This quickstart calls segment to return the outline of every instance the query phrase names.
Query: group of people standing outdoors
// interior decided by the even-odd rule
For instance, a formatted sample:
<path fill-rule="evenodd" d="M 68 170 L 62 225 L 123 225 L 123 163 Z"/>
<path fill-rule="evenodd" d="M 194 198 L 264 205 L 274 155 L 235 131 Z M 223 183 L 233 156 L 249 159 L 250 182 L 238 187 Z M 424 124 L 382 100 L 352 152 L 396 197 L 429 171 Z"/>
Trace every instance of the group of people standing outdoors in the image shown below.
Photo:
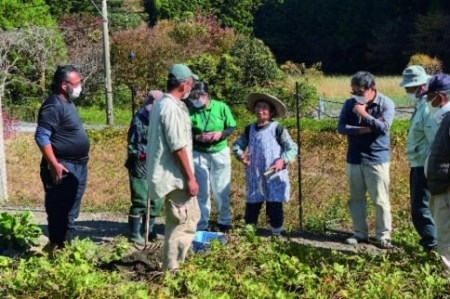
<path fill-rule="evenodd" d="M 231 229 L 230 193 L 231 167 L 230 147 L 226 139 L 236 130 L 236 122 L 230 109 L 225 103 L 211 98 L 207 83 L 200 80 L 185 64 L 175 64 L 169 70 L 165 92 L 151 91 L 138 112 L 133 116 L 128 133 L 127 159 L 125 165 L 128 170 L 131 195 L 131 205 L 128 219 L 131 242 L 141 245 L 158 237 L 154 229 L 155 221 L 164 205 L 165 221 L 163 268 L 171 270 L 177 269 L 186 256 L 196 232 L 209 229 L 227 232 Z M 427 251 L 438 250 L 446 266 L 450 269 L 450 113 L 450 75 L 440 74 L 430 77 L 421 66 L 411 66 L 404 70 L 401 84 L 415 108 L 408 133 L 407 154 L 410 163 L 411 209 L 413 223 L 421 238 L 420 244 Z M 357 72 L 351 79 L 351 96 L 344 104 L 339 118 L 338 133 L 348 136 L 347 171 L 350 194 L 349 205 L 354 234 L 345 241 L 354 245 L 369 240 L 366 192 L 375 204 L 376 238 L 380 247 L 388 249 L 393 247 L 391 241 L 392 223 L 389 195 L 390 138 L 389 132 L 394 116 L 394 103 L 375 88 L 375 77 L 368 72 Z M 45 206 L 48 217 L 49 239 L 52 250 L 62 247 L 66 241 L 71 241 L 87 177 L 87 164 L 89 157 L 89 141 L 73 102 L 81 93 L 81 79 L 79 71 L 72 65 L 58 67 L 53 79 L 52 93 L 42 105 L 39 114 L 35 140 L 42 152 L 41 177 L 45 192 Z M 236 158 L 245 166 L 246 192 L 245 223 L 256 225 L 264 201 L 273 236 L 283 233 L 283 203 L 290 199 L 290 186 L 287 166 L 297 155 L 299 149 L 284 126 L 272 119 L 285 116 L 287 107 L 277 97 L 263 93 L 252 93 L 247 96 L 247 106 L 257 119 L 244 129 L 231 148 Z M 212 195 L 218 215 L 217 226 L 209 228 Z"/>
<path fill-rule="evenodd" d="M 428 75 L 421 65 L 411 65 L 403 71 L 400 87 L 404 88 L 408 99 L 415 108 L 411 118 L 408 132 L 406 153 L 410 167 L 410 196 L 412 221 L 420 239 L 419 243 L 426 252 L 438 251 L 444 263 L 446 270 L 450 270 L 450 112 L 450 76 L 446 74 Z M 375 77 L 367 72 L 357 72 L 351 79 L 352 97 L 346 100 L 339 117 L 338 132 L 348 137 L 347 174 L 350 192 L 349 207 L 353 225 L 353 235 L 345 241 L 350 244 L 367 243 L 369 239 L 367 220 L 367 204 L 366 193 L 368 193 L 375 206 L 375 227 L 378 246 L 387 249 L 394 248 L 391 242 L 392 224 L 389 195 L 389 185 L 390 145 L 389 130 L 393 121 L 395 108 L 393 102 L 375 89 Z"/>
<path fill-rule="evenodd" d="M 176 269 L 184 259 L 193 240 L 195 232 L 211 229 L 227 233 L 231 227 L 230 192 L 231 170 L 231 155 L 227 139 L 236 129 L 236 122 L 228 105 L 210 97 L 208 85 L 200 80 L 186 65 L 176 64 L 170 69 L 167 82 L 167 93 L 152 99 L 152 107 L 148 107 L 147 100 L 133 118 L 128 135 L 128 159 L 126 165 L 129 170 L 130 186 L 132 197 L 129 219 L 132 241 L 138 244 L 144 244 L 146 235 L 146 205 L 147 198 L 151 206 L 155 205 L 155 209 L 151 208 L 148 232 L 148 240 L 157 237 L 153 230 L 154 218 L 158 215 L 160 208 L 159 202 L 163 201 L 165 205 L 165 244 L 163 252 L 163 266 L 167 269 Z M 251 124 L 233 145 L 233 151 L 238 159 L 246 166 L 247 192 L 247 201 L 245 213 L 246 224 L 256 224 L 262 203 L 267 201 L 267 212 L 274 235 L 280 235 L 283 230 L 283 211 L 282 202 L 289 200 L 289 180 L 286 166 L 296 155 L 297 147 L 286 130 L 279 123 L 272 121 L 273 117 L 284 116 L 286 110 L 284 105 L 278 98 L 265 94 L 253 93 L 248 96 L 248 108 L 254 112 L 257 119 L 255 123 Z M 147 183 L 148 195 L 144 190 L 140 195 L 135 191 L 145 184 L 137 180 L 134 169 L 139 167 L 146 168 L 146 175 L 139 178 Z M 209 224 L 211 209 L 211 194 L 218 214 L 217 225 L 211 228 Z M 143 118 L 141 113 L 146 113 L 147 117 Z M 150 95 L 158 92 L 152 91 Z"/>

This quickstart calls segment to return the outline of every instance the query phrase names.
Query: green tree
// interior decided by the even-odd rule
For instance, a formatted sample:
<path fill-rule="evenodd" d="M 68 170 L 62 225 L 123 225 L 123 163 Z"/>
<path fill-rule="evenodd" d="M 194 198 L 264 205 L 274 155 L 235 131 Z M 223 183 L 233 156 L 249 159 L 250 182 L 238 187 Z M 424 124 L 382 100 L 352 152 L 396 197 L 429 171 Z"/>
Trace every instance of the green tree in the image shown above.
<path fill-rule="evenodd" d="M 145 5 L 146 9 L 149 13 L 151 23 L 155 23 L 157 20 L 168 19 L 173 19 L 178 20 L 186 18 L 190 18 L 194 16 L 197 11 L 203 14 L 214 14 L 224 27 L 230 27 L 241 33 L 251 33 L 253 30 L 254 12 L 265 2 L 280 1 L 282 0 L 147 0 Z"/>
<path fill-rule="evenodd" d="M 16 68 L 11 78 L 11 83 L 8 88 L 9 94 L 13 103 L 28 103 L 32 105 L 39 102 L 35 99 L 40 99 L 45 92 L 48 79 L 52 74 L 55 65 L 66 60 L 66 50 L 60 33 L 56 21 L 49 12 L 49 7 L 44 0 L 3 0 L 0 5 L 0 28 L 7 30 L 19 30 L 22 34 L 22 38 L 26 38 L 26 44 L 24 49 L 20 49 L 18 45 L 8 58 L 16 61 Z"/>
<path fill-rule="evenodd" d="M 2 0 L 0 3 L 0 28 L 4 29 L 23 28 L 32 25 L 56 28 L 56 22 L 49 11 L 49 7 L 44 0 Z"/>
<path fill-rule="evenodd" d="M 74 13 L 89 12 L 96 12 L 95 8 L 89 0 L 45 0 L 50 9 L 51 14 L 58 18 L 68 14 Z M 95 3 L 99 3 L 99 1 L 95 1 Z"/>
<path fill-rule="evenodd" d="M 436 56 L 442 60 L 445 66 L 450 64 L 450 50 L 449 46 L 450 42 L 450 30 L 448 29 L 450 25 L 450 14 L 446 14 L 441 11 L 431 11 L 429 14 L 417 17 L 416 28 L 417 31 L 412 35 L 413 47 L 415 52 L 427 54 L 431 56 Z"/>

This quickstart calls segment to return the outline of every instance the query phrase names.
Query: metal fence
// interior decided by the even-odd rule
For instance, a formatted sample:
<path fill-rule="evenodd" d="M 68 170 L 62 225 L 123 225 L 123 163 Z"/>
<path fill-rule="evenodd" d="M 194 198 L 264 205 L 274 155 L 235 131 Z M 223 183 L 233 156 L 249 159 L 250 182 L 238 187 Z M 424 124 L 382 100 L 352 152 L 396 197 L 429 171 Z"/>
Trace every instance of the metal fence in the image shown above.
<path fill-rule="evenodd" d="M 315 118 L 319 120 L 333 118 L 337 119 L 338 118 L 344 102 L 340 102 L 335 100 L 326 99 L 320 96 L 318 99 L 317 107 L 311 112 L 309 116 Z M 396 113 L 394 117 L 402 119 L 407 119 L 411 117 L 411 116 L 414 111 L 414 107 L 410 106 L 400 106 L 395 108 Z"/>

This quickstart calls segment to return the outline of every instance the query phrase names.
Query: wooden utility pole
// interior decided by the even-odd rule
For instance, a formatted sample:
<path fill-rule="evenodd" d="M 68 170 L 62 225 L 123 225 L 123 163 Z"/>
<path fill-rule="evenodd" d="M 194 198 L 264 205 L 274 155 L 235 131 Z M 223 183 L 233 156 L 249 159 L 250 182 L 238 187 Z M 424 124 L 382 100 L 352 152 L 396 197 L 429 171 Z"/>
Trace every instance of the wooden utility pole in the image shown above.
<path fill-rule="evenodd" d="M 3 116 L 2 107 L 2 99 L 3 91 L 0 91 L 0 204 L 7 201 L 8 200 L 7 185 L 6 159 L 6 156 L 4 142 Z"/>
<path fill-rule="evenodd" d="M 108 27 L 107 4 L 107 0 L 102 0 L 102 12 L 103 34 L 104 57 L 105 73 L 105 78 L 106 100 L 106 109 L 107 125 L 113 125 L 114 121 L 113 114 L 113 99 L 111 79 L 111 70 L 110 55 L 109 32 Z"/>

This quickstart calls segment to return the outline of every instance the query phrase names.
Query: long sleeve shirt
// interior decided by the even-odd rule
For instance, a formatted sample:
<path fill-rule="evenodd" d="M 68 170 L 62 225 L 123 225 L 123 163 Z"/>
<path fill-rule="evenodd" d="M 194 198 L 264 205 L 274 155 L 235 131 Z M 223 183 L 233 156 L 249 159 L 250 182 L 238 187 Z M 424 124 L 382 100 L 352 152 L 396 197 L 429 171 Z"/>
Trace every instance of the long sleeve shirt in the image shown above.
<path fill-rule="evenodd" d="M 390 161 L 390 136 L 389 131 L 393 121 L 395 112 L 395 106 L 391 99 L 380 93 L 378 91 L 373 101 L 369 102 L 366 106 L 366 110 L 369 115 L 366 119 L 362 118 L 352 110 L 357 103 L 354 97 L 346 100 L 340 114 L 338 125 L 338 133 L 346 135 L 348 140 L 347 163 L 354 164 L 380 164 Z M 370 128 L 372 132 L 364 134 L 360 134 L 360 127 L 366 127 Z"/>
<path fill-rule="evenodd" d="M 432 116 L 428 108 L 425 97 L 417 102 L 415 110 L 411 118 L 410 126 L 408 132 L 408 136 L 406 152 L 409 161 L 410 167 L 423 167 L 436 133 L 437 125 L 436 120 Z"/>

